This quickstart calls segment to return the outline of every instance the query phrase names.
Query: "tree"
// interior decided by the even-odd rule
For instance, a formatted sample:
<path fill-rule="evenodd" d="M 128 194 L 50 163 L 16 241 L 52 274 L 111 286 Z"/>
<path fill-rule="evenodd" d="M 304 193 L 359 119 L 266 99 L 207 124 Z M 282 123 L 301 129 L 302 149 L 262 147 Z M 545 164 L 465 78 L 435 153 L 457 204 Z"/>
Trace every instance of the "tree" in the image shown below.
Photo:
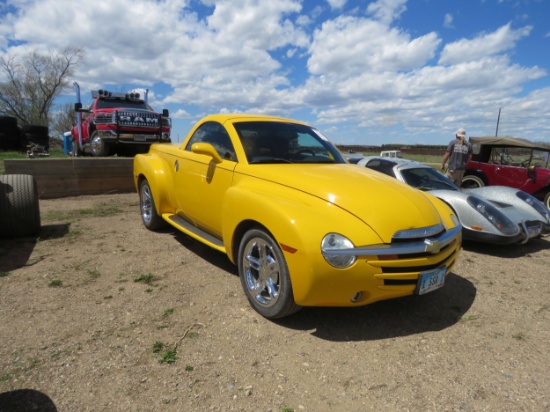
<path fill-rule="evenodd" d="M 0 58 L 0 71 L 4 74 L 5 82 L 0 84 L 0 114 L 15 117 L 23 124 L 28 124 L 48 126 L 50 121 L 51 109 L 54 101 L 69 85 L 69 78 L 73 75 L 75 70 L 81 63 L 85 55 L 81 48 L 67 47 L 58 52 L 52 52 L 48 55 L 42 55 L 35 50 L 23 57 L 8 56 L 7 58 Z"/>
<path fill-rule="evenodd" d="M 70 131 L 75 122 L 75 116 L 74 103 L 65 103 L 65 104 L 57 106 L 57 110 L 53 111 L 50 117 L 50 122 L 49 127 L 51 137 L 55 135 L 62 136 L 66 132 Z"/>

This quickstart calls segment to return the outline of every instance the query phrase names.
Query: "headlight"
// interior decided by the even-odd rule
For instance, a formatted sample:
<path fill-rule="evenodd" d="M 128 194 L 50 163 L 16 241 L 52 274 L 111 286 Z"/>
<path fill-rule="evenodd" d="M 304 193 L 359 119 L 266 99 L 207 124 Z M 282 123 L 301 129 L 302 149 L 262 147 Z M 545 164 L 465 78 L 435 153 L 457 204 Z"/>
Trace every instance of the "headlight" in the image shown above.
<path fill-rule="evenodd" d="M 548 220 L 550 220 L 550 209 L 546 208 L 544 204 L 537 199 L 531 195 L 522 191 L 517 191 L 516 196 L 531 206 L 541 215 Z"/>
<path fill-rule="evenodd" d="M 354 247 L 353 243 L 348 239 L 342 235 L 335 233 L 330 233 L 325 236 L 322 241 L 321 246 L 322 253 L 326 261 L 331 265 L 337 268 L 345 268 L 351 266 L 356 260 L 356 256 L 351 254 L 332 254 L 329 252 L 336 250 L 349 249 L 353 249 Z"/>
<path fill-rule="evenodd" d="M 481 214 L 496 228 L 505 235 L 513 235 L 518 233 L 519 229 L 517 225 L 513 223 L 510 219 L 490 203 L 480 198 L 473 196 L 469 196 L 466 201 L 476 210 Z"/>

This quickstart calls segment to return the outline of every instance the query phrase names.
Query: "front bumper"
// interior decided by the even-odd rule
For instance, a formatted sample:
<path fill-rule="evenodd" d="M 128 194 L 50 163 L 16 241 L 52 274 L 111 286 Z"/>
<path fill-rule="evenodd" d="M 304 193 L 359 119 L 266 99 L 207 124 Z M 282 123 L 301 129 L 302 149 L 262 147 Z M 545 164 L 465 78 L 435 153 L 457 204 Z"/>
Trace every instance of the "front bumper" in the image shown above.
<path fill-rule="evenodd" d="M 161 136 L 157 133 L 121 133 L 117 134 L 114 130 L 97 130 L 98 135 L 105 141 L 111 143 L 134 144 L 169 143 L 171 142 L 170 135 L 169 133 L 163 132 Z"/>
<path fill-rule="evenodd" d="M 345 250 L 337 253 L 352 253 L 357 256 L 356 262 L 350 267 L 343 269 L 337 269 L 328 264 L 321 253 L 314 255 L 284 253 L 289 268 L 296 303 L 301 306 L 362 306 L 378 301 L 407 296 L 416 293 L 419 276 L 424 272 L 445 267 L 445 273 L 449 274 L 453 267 L 459 254 L 462 244 L 461 225 L 454 228 L 431 240 L 431 242 L 420 241 L 399 243 L 390 245 L 367 246 Z"/>

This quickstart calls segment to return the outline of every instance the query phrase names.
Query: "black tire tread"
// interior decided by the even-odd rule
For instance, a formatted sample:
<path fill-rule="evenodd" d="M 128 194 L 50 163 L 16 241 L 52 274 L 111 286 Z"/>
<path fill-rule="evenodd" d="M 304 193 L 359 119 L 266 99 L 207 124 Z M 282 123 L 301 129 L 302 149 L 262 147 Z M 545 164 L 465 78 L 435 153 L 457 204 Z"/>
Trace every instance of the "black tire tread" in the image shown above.
<path fill-rule="evenodd" d="M 41 228 L 39 202 L 36 181 L 32 175 L 15 174 L 11 175 L 0 175 L 0 237 L 22 237 L 35 236 L 39 233 Z"/>

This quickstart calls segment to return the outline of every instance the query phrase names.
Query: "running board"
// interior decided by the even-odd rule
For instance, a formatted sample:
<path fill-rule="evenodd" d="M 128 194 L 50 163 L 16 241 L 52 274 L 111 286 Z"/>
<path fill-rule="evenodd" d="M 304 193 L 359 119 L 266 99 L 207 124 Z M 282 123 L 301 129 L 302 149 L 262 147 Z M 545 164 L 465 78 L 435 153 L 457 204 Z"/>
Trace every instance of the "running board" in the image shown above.
<path fill-rule="evenodd" d="M 169 223 L 180 231 L 205 244 L 221 252 L 226 253 L 226 250 L 224 246 L 223 241 L 213 236 L 209 233 L 189 223 L 189 222 L 177 215 L 171 214 L 163 214 L 162 217 Z"/>

